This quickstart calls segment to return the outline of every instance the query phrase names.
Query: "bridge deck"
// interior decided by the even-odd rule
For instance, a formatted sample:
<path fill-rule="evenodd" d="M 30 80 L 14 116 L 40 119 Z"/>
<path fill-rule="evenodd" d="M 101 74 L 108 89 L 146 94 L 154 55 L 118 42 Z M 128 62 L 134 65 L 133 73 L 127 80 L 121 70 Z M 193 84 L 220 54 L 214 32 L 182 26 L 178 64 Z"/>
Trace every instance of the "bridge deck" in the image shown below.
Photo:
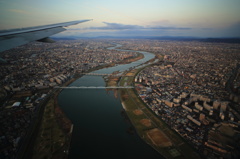
<path fill-rule="evenodd" d="M 132 86 L 128 86 L 120 87 L 122 86 L 118 87 L 111 87 L 97 86 L 71 86 L 67 87 L 53 87 L 56 89 L 128 89 L 135 88 Z"/>
<path fill-rule="evenodd" d="M 114 74 L 109 74 L 95 73 L 82 73 L 83 75 L 94 76 L 118 76 L 116 77 L 124 76 L 128 76 L 128 75 Z"/>

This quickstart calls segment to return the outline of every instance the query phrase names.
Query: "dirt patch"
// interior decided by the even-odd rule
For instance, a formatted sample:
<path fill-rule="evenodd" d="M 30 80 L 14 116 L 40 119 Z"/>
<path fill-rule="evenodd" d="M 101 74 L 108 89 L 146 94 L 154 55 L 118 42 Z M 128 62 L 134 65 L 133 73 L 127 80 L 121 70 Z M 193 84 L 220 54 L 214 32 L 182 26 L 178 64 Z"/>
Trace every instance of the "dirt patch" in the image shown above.
<path fill-rule="evenodd" d="M 110 87 L 113 86 L 117 86 L 117 81 L 118 83 L 119 78 L 113 77 L 107 77 L 109 78 L 105 78 L 105 82 L 108 84 L 106 85 Z"/>
<path fill-rule="evenodd" d="M 135 115 L 142 115 L 143 114 L 142 110 L 136 109 L 133 111 Z"/>
<path fill-rule="evenodd" d="M 163 132 L 156 128 L 155 128 L 153 129 L 152 129 L 148 131 L 147 130 L 147 135 L 151 141 L 152 141 L 154 145 L 161 147 L 168 147 L 172 146 L 172 143 L 171 142 Z"/>
<path fill-rule="evenodd" d="M 142 119 L 141 118 L 140 123 L 147 127 L 150 127 L 152 125 L 150 120 L 148 119 Z"/>
<path fill-rule="evenodd" d="M 128 76 L 133 76 L 134 74 L 135 73 L 129 72 L 125 75 Z"/>

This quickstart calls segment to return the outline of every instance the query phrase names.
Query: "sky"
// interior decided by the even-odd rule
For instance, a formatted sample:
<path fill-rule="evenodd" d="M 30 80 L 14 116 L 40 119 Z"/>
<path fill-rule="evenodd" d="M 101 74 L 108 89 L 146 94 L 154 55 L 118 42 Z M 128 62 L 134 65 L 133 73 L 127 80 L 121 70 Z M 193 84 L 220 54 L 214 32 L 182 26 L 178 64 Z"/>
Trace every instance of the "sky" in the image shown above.
<path fill-rule="evenodd" d="M 77 20 L 92 19 L 94 20 L 69 27 L 67 27 L 67 31 L 54 35 L 57 37 L 77 36 L 82 37 L 115 36 L 125 37 L 130 36 L 180 36 L 203 37 L 240 37 L 240 0 L 40 0 L 0 0 L 0 30 L 26 27 L 50 24 Z"/>

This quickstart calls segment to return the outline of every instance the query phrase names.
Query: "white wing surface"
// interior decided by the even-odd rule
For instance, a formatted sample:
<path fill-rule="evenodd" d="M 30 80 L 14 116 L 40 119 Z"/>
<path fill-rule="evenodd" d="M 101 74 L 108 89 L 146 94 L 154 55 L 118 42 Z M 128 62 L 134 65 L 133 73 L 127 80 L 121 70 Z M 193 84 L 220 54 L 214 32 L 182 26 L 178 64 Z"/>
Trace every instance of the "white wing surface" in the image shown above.
<path fill-rule="evenodd" d="M 8 30 L 4 30 L 0 31 L 0 52 L 13 48 L 18 46 L 23 45 L 32 41 L 36 41 L 36 40 L 45 42 L 49 42 L 47 38 L 52 35 L 56 34 L 65 30 L 67 30 L 63 27 L 66 27 L 70 25 L 74 25 L 85 22 L 90 21 L 90 19 L 86 19 L 88 20 L 81 20 L 68 22 L 53 24 L 41 26 L 32 27 L 17 29 Z"/>

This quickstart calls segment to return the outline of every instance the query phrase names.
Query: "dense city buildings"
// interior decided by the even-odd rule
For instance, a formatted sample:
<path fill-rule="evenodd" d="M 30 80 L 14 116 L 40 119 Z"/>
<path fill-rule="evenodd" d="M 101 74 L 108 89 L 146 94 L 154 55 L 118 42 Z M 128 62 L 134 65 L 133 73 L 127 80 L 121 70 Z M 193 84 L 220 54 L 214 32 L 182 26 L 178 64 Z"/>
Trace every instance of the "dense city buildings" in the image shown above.
<path fill-rule="evenodd" d="M 41 108 L 41 104 L 47 96 L 51 94 L 56 86 L 60 86 L 74 77 L 95 68 L 103 66 L 112 63 L 118 63 L 125 59 L 138 56 L 137 54 L 132 52 L 127 52 L 105 49 L 114 45 L 109 42 L 107 42 L 100 40 L 72 40 L 68 41 L 61 41 L 51 44 L 37 42 L 26 45 L 1 53 L 1 57 L 8 63 L 0 63 L 0 97 L 1 101 L 0 114 L 0 121 L 1 125 L 0 134 L 0 158 L 15 158 L 26 137 L 29 133 L 29 129 L 31 129 L 39 117 Z"/>
<path fill-rule="evenodd" d="M 239 154 L 239 149 L 240 145 L 239 138 L 240 133 L 239 128 L 240 123 L 239 112 L 240 105 L 239 94 L 239 76 L 240 46 L 237 44 L 211 43 L 193 42 L 181 42 L 159 41 L 152 42 L 151 46 L 148 47 L 147 43 L 135 44 L 135 49 L 142 49 L 159 54 L 164 54 L 164 60 L 157 64 L 142 70 L 135 79 L 136 87 L 139 95 L 148 106 L 153 111 L 173 129 L 196 148 L 199 152 L 210 158 L 236 158 Z M 232 82 L 230 79 L 233 77 Z"/>
<path fill-rule="evenodd" d="M 59 41 L 53 44 L 33 43 L 16 48 L 2 53 L 1 57 L 8 62 L 0 64 L 0 95 L 1 99 L 0 116 L 1 129 L 0 132 L 0 158 L 11 158 L 16 156 L 25 138 L 39 111 L 41 102 L 52 92 L 55 86 L 60 86 L 71 79 L 76 75 L 89 71 L 89 70 L 109 63 L 118 63 L 125 59 L 132 57 L 136 57 L 137 53 L 112 50 L 106 49 L 116 43 L 121 44 L 123 49 L 147 51 L 155 54 L 157 59 L 163 56 L 158 63 L 142 69 L 135 78 L 135 88 L 139 96 L 154 113 L 185 140 L 190 144 L 201 154 L 210 158 L 236 158 L 240 156 L 240 80 L 240 45 L 227 43 L 213 43 L 193 41 L 135 40 L 77 40 Z"/>

